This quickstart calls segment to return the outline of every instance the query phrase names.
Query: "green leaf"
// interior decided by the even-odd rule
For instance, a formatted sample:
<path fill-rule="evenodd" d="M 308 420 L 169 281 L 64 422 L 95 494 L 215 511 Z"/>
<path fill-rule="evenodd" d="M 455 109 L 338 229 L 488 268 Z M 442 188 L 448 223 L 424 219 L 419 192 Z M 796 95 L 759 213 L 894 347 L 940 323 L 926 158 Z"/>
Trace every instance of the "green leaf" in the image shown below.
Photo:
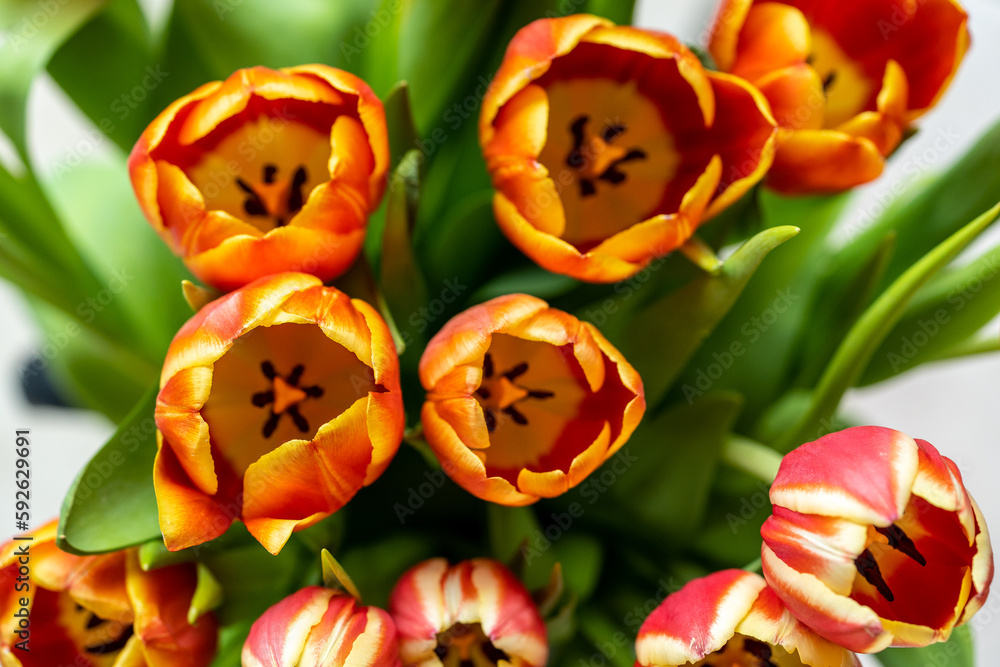
<path fill-rule="evenodd" d="M 517 558 L 522 546 L 535 536 L 540 527 L 533 509 L 529 507 L 508 507 L 493 503 L 488 503 L 487 508 L 489 543 L 492 555 L 497 560 L 504 563 L 511 563 Z"/>
<path fill-rule="evenodd" d="M 871 215 L 873 208 L 862 212 L 859 221 L 848 231 L 853 233 L 848 244 L 836 258 L 838 266 L 860 263 L 889 231 L 898 232 L 897 248 L 883 279 L 882 287 L 893 281 L 918 260 L 982 212 L 1000 201 L 1000 171 L 995 166 L 1000 163 L 1000 120 L 978 139 L 967 152 L 941 176 L 917 179 L 897 198 L 884 215 L 877 217 Z M 948 130 L 943 128 L 938 130 L 945 153 L 959 138 Z"/>
<path fill-rule="evenodd" d="M 153 92 L 171 73 L 155 62 L 152 39 L 143 14 L 136 0 L 113 0 L 96 14 L 54 54 L 48 65 L 48 71 L 59 85 L 103 134 L 125 151 L 129 151 L 145 127 L 161 109 L 152 106 Z"/>
<path fill-rule="evenodd" d="M 876 350 L 902 316 L 907 305 L 918 290 L 943 268 L 997 218 L 1000 208 L 1000 203 L 958 231 L 903 273 L 865 312 L 858 320 L 844 339 L 815 389 L 809 409 L 774 444 L 779 451 L 788 451 L 799 444 L 814 439 L 822 430 L 821 425 L 831 417 L 845 392 L 858 381 Z"/>
<path fill-rule="evenodd" d="M 419 191 L 419 174 L 420 152 L 412 149 L 404 157 L 390 180 L 380 267 L 380 283 L 383 296 L 396 322 L 405 345 L 421 349 L 424 331 L 414 325 L 410 316 L 417 313 L 427 301 L 427 292 L 424 278 L 414 254 L 411 234 L 415 222 Z"/>
<path fill-rule="evenodd" d="M 730 429 L 742 405 L 742 399 L 736 394 L 711 394 L 689 404 L 677 406 L 642 423 L 625 447 L 637 463 L 610 488 L 610 497 L 614 499 L 617 512 L 630 517 L 628 527 L 639 534 L 653 536 L 660 544 L 686 539 L 695 532 L 703 520 L 716 470 Z"/>
<path fill-rule="evenodd" d="M 467 81 L 480 61 L 483 49 L 493 43 L 489 38 L 502 5 L 501 0 L 481 0 L 477 2 L 438 0 L 405 0 L 401 11 L 398 44 L 398 77 L 407 80 L 412 91 L 414 115 L 422 135 L 430 136 L 431 127 L 451 126 L 465 122 L 475 125 L 481 100 L 490 79 L 482 74 L 477 82 Z"/>
<path fill-rule="evenodd" d="M 242 649 L 255 618 L 220 628 L 219 640 L 217 653 L 210 667 L 240 667 Z"/>
<path fill-rule="evenodd" d="M 197 563 L 197 579 L 196 586 L 187 615 L 187 622 L 193 626 L 202 615 L 216 609 L 221 605 L 223 598 L 222 588 L 218 581 L 212 573 L 204 563 Z"/>
<path fill-rule="evenodd" d="M 768 253 L 798 233 L 798 228 L 788 226 L 770 229 L 760 233 L 748 241 L 727 260 L 718 274 L 702 276 L 686 286 L 644 307 L 632 317 L 618 317 L 608 322 L 619 329 L 609 329 L 605 332 L 642 376 L 648 405 L 656 406 L 702 343 L 731 308 Z M 704 392 L 692 386 L 690 398 Z M 656 335 L 656 345 L 650 345 L 650 335 Z"/>
<path fill-rule="evenodd" d="M 968 624 L 957 628 L 953 632 L 951 638 L 946 642 L 919 648 L 889 648 L 879 653 L 874 657 L 885 667 L 924 667 L 940 665 L 950 667 L 975 667 L 976 663 L 972 630 Z"/>
<path fill-rule="evenodd" d="M 154 385 L 143 397 L 111 438 L 81 471 L 68 492 L 61 510 L 57 541 L 59 548 L 74 554 L 104 553 L 137 545 L 159 537 L 160 533 L 155 494 L 152 482 L 153 463 L 156 452 L 156 430 L 153 414 L 157 390 Z"/>
<path fill-rule="evenodd" d="M 470 298 L 471 302 L 480 303 L 493 298 L 514 293 L 522 293 L 548 300 L 564 295 L 579 285 L 578 281 L 572 278 L 550 272 L 537 266 L 533 265 L 519 268 L 499 275 L 484 285 Z"/>
<path fill-rule="evenodd" d="M 419 137 L 413 116 L 409 92 L 409 84 L 405 81 L 399 81 L 390 91 L 384 100 L 384 104 L 391 156 L 390 169 L 395 171 L 401 160 L 416 147 L 419 148 Z M 416 160 L 418 167 L 423 161 L 423 155 L 418 150 L 418 155 L 412 159 Z"/>
<path fill-rule="evenodd" d="M 203 562 L 212 572 L 223 591 L 223 602 L 215 612 L 221 624 L 227 625 L 244 621 L 253 622 L 269 607 L 293 592 L 297 588 L 298 578 L 310 565 L 315 569 L 315 554 L 311 554 L 308 566 L 300 549 L 290 543 L 276 556 L 272 556 L 258 544 L 206 555 Z"/>
<path fill-rule="evenodd" d="M 614 621 L 606 611 L 596 609 L 591 606 L 580 610 L 578 617 L 581 634 L 592 643 L 606 659 L 607 664 L 616 667 L 632 667 L 635 663 L 635 657 L 633 645 L 634 637 L 630 634 L 626 634 L 624 626 L 620 621 Z"/>
<path fill-rule="evenodd" d="M 605 17 L 621 25 L 628 25 L 632 23 L 635 3 L 634 0 L 589 0 L 586 3 L 586 8 L 579 11 Z"/>
<path fill-rule="evenodd" d="M 876 351 L 859 384 L 863 385 L 872 384 L 909 370 L 923 363 L 941 358 L 972 337 L 1000 312 L 1000 247 L 996 247 L 976 260 L 963 267 L 942 273 L 917 294 L 903 316 L 886 337 L 880 348 Z"/>
<path fill-rule="evenodd" d="M 341 590 L 345 592 L 359 602 L 362 600 L 362 596 L 350 576 L 344 568 L 332 555 L 327 549 L 322 549 L 321 554 L 322 578 L 325 587 Z"/>
<path fill-rule="evenodd" d="M 0 128 L 11 140 L 21 155 L 23 161 L 27 162 L 26 113 L 27 97 L 36 74 L 44 68 L 57 48 L 108 0 L 74 0 L 70 2 L 41 3 L 30 0 L 7 0 L 0 9 L 0 24 L 7 36 L 0 44 Z"/>

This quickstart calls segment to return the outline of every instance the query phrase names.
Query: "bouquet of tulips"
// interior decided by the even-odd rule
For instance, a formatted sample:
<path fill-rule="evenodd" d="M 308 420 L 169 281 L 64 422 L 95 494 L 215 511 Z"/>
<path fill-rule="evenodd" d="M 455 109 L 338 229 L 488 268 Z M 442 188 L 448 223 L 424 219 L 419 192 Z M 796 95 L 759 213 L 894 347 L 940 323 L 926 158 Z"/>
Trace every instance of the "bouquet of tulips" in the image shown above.
<path fill-rule="evenodd" d="M 669 34 L 631 26 L 632 2 L 617 0 L 373 0 L 271 3 L 266 0 L 176 0 L 154 26 L 135 0 L 16 1 L 10 38 L 0 46 L 0 125 L 17 154 L 0 173 L 0 274 L 23 290 L 46 331 L 68 333 L 65 345 L 24 368 L 26 384 L 49 383 L 66 402 L 99 410 L 120 426 L 69 489 L 59 517 L 0 546 L 0 666 L 9 667 L 641 666 L 850 667 L 870 652 L 886 667 L 972 666 L 970 620 L 987 601 L 994 566 L 986 522 L 954 463 L 931 444 L 885 426 L 855 424 L 837 409 L 848 388 L 880 382 L 931 361 L 996 351 L 996 332 L 980 333 L 1000 309 L 1000 281 L 981 278 L 1000 250 L 957 264 L 953 261 L 1000 213 L 1000 128 L 990 131 L 948 171 L 919 182 L 840 244 L 833 233 L 854 187 L 872 181 L 946 90 L 969 45 L 966 11 L 954 0 L 723 0 L 703 43 L 688 46 Z M 25 136 L 28 85 L 44 69 L 91 121 L 108 154 L 39 174 Z M 976 296 L 953 309 L 950 298 L 975 278 Z M 898 341 L 923 331 L 923 344 L 899 353 Z"/>

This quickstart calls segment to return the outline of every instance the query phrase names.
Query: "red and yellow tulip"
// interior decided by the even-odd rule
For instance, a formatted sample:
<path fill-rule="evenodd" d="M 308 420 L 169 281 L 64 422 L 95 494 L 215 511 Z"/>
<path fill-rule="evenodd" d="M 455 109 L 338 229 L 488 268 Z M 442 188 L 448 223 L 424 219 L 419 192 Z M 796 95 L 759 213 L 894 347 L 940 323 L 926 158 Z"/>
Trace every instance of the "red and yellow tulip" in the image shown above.
<path fill-rule="evenodd" d="M 297 592 L 269 608 L 252 626 L 242 651 L 242 667 L 340 667 L 346 665 L 353 667 L 400 667 L 395 626 L 388 613 L 379 608 L 361 606 L 351 597 L 323 587 L 311 586 Z"/>
<path fill-rule="evenodd" d="M 0 610 L 0 664 L 4 667 L 51 667 L 58 665 L 81 667 L 204 667 L 213 662 L 218 636 L 217 623 L 212 613 L 203 614 L 192 626 L 187 618 L 198 578 L 193 564 L 174 565 L 143 573 L 134 549 L 90 556 L 77 556 L 61 551 L 55 543 L 58 522 L 54 521 L 30 534 L 31 540 L 12 541 L 0 546 Z M 27 652 L 16 645 L 27 639 Z M 29 618 L 27 630 L 21 622 Z M 27 616 L 17 614 L 27 608 Z"/>
<path fill-rule="evenodd" d="M 496 298 L 467 310 L 449 321 L 428 345 L 420 362 L 420 378 L 428 394 L 422 413 L 425 437 L 447 474 L 469 492 L 485 500 L 508 505 L 523 505 L 564 493 L 584 479 L 624 445 L 640 421 L 646 406 L 640 376 L 592 324 L 586 323 L 531 296 L 516 294 Z"/>
<path fill-rule="evenodd" d="M 747 79 L 765 93 L 780 127 L 778 150 L 766 183 L 785 193 L 837 192 L 872 180 L 881 174 L 886 157 L 899 145 L 909 125 L 939 100 L 962 60 L 969 43 L 965 10 L 953 0 L 724 0 L 712 32 L 710 50 L 720 69 Z"/>
<path fill-rule="evenodd" d="M 501 229 L 518 248 L 547 270 L 594 282 L 614 282 L 635 274 L 655 258 L 676 250 L 690 238 L 699 224 L 731 204 L 763 177 L 774 155 L 775 126 L 766 102 L 757 90 L 738 77 L 704 70 L 696 56 L 670 35 L 615 24 L 595 16 L 579 15 L 536 21 L 516 33 L 483 103 L 479 129 L 480 141 L 495 189 L 494 210 Z"/>
<path fill-rule="evenodd" d="M 129 155 L 129 171 L 142 211 L 159 235 L 201 280 L 224 291 L 234 289 L 265 275 L 286 271 L 303 271 L 329 281 L 344 272 L 359 254 L 370 212 L 376 208 L 383 192 L 389 159 L 388 141 L 383 106 L 365 82 L 346 72 L 320 64 L 273 70 L 261 67 L 239 70 L 224 81 L 206 84 L 170 105 L 147 128 Z"/>
<path fill-rule="evenodd" d="M 989 534 L 979 509 L 966 490 L 957 467 L 928 443 L 887 428 L 869 426 L 846 429 L 804 445 L 785 456 L 769 496 L 775 509 L 762 528 L 762 562 L 767 582 L 800 620 L 831 641 L 859 652 L 876 652 L 887 646 L 922 646 L 948 639 L 953 628 L 968 620 L 986 601 L 994 570 Z"/>
<path fill-rule="evenodd" d="M 650 615 L 641 626 L 636 642 L 637 667 L 710 667 L 714 666 L 755 667 L 779 665 L 801 667 L 859 667 L 860 663 L 853 653 L 820 637 L 792 616 L 760 575 L 740 570 L 724 570 L 693 581 L 669 596 Z"/>
<path fill-rule="evenodd" d="M 177 333 L 165 357 L 155 415 L 160 441 L 153 474 L 161 526 L 167 548 L 174 550 L 199 544 L 221 535 L 235 519 L 241 519 L 253 535 L 272 553 L 278 553 L 293 531 L 310 526 L 343 506 L 361 487 L 374 481 L 385 469 L 401 443 L 404 424 L 397 355 L 389 330 L 377 311 L 306 274 L 290 273 L 262 278 L 205 306 Z"/>
<path fill-rule="evenodd" d="M 400 656 L 404 667 L 427 667 L 471 664 L 480 667 L 503 665 L 514 667 L 540 667 L 546 664 L 549 652 L 546 627 L 529 593 L 511 572 L 498 562 L 486 559 L 473 559 L 451 566 L 442 558 L 424 561 L 405 573 L 397 583 L 390 597 L 389 611 L 396 625 L 400 643 Z"/>

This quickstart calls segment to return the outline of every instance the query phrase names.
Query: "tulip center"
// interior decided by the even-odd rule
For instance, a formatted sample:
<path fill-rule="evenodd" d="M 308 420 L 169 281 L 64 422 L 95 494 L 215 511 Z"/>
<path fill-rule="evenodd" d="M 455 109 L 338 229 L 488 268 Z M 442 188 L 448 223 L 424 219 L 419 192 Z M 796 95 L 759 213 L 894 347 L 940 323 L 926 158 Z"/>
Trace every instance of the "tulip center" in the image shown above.
<path fill-rule="evenodd" d="M 803 664 L 796 654 L 788 652 L 780 646 L 773 646 L 769 644 L 747 636 L 736 634 L 724 647 L 714 652 L 697 663 L 686 663 L 683 667 L 803 667 Z"/>
<path fill-rule="evenodd" d="M 134 633 L 132 624 L 105 619 L 79 604 L 66 592 L 56 592 L 38 588 L 32 606 L 32 618 L 37 618 L 43 624 L 34 631 L 31 653 L 25 655 L 35 658 L 37 662 L 27 661 L 24 665 L 53 665 L 58 664 L 75 665 L 83 658 L 94 667 L 111 667 Z"/>
<path fill-rule="evenodd" d="M 512 662 L 510 656 L 502 650 L 497 648 L 483 630 L 480 623 L 467 624 L 457 623 L 437 635 L 437 645 L 434 651 L 444 667 L 495 667 L 502 661 Z"/>
<path fill-rule="evenodd" d="M 188 177 L 204 198 L 206 210 L 220 210 L 248 223 L 263 232 L 287 225 L 302 208 L 314 188 L 330 179 L 329 162 L 331 155 L 330 133 L 308 124 L 262 114 L 258 118 L 244 122 L 204 153 L 200 161 L 186 170 Z"/>
<path fill-rule="evenodd" d="M 515 382 L 529 370 L 529 364 L 523 361 L 501 372 L 495 367 L 492 355 L 488 352 L 484 355 L 483 380 L 476 393 L 482 407 L 488 431 L 492 434 L 498 427 L 498 414 L 510 419 L 514 424 L 525 426 L 529 424 L 529 418 L 517 408 L 517 404 L 526 400 L 544 400 L 554 398 L 555 392 L 542 389 L 528 389 L 520 386 Z"/>
<path fill-rule="evenodd" d="M 314 324 L 286 323 L 254 329 L 236 340 L 228 351 L 214 364 L 211 393 L 201 413 L 208 425 L 213 449 L 222 456 L 213 456 L 217 464 L 228 462 L 234 475 L 240 479 L 249 465 L 289 440 L 313 438 L 318 430 L 371 392 L 386 391 L 375 380 L 373 371 L 352 352 L 328 337 Z"/>
<path fill-rule="evenodd" d="M 654 215 L 663 198 L 665 188 L 679 168 L 681 158 L 658 107 L 639 90 L 636 83 L 600 78 L 554 79 L 545 85 L 549 106 L 549 119 L 545 146 L 538 157 L 555 183 L 565 218 L 565 228 L 561 235 L 562 239 L 585 251 L 614 235 Z M 543 209 L 560 203 L 539 201 L 535 205 Z"/>
<path fill-rule="evenodd" d="M 807 61 L 817 73 L 822 82 L 823 90 L 826 100 L 824 109 L 825 127 L 833 128 L 847 121 L 866 109 L 874 91 L 874 85 L 865 74 L 863 69 L 845 53 L 830 35 L 820 30 L 814 30 L 812 36 L 813 49 Z"/>
<path fill-rule="evenodd" d="M 971 585 L 971 566 L 975 551 L 965 535 L 955 513 L 939 509 L 919 497 L 913 496 L 901 518 L 889 526 L 869 526 L 866 547 L 855 560 L 856 573 L 850 596 L 859 603 L 869 607 L 884 619 L 939 629 L 952 625 L 968 598 Z"/>

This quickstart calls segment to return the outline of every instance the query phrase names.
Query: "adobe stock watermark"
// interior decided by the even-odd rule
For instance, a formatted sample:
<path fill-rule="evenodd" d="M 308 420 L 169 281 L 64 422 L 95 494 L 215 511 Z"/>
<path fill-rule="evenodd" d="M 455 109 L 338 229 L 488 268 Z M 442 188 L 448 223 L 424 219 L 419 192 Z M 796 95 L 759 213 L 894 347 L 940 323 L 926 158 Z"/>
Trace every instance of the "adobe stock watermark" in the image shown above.
<path fill-rule="evenodd" d="M 6 32 L 6 43 L 9 43 L 15 54 L 19 51 L 54 19 L 71 0 L 38 0 L 35 4 L 35 11 L 27 13 Z"/>
<path fill-rule="evenodd" d="M 392 22 L 393 18 L 399 14 L 403 6 L 402 0 L 392 0 L 386 6 L 377 10 L 373 9 L 368 14 L 369 20 L 362 26 L 356 26 L 352 32 L 349 41 L 345 40 L 341 41 L 340 50 L 347 64 L 350 64 L 353 59 L 361 54 Z"/>
<path fill-rule="evenodd" d="M 733 341 L 720 352 L 716 351 L 712 353 L 713 361 L 706 366 L 698 368 L 695 374 L 694 384 L 685 383 L 682 387 L 683 394 L 689 405 L 702 396 L 734 365 L 735 361 L 746 353 L 749 346 L 757 342 L 778 320 L 801 300 L 800 295 L 794 294 L 790 287 L 776 290 L 775 297 L 770 306 L 762 311 L 759 315 L 752 317 L 741 326 L 740 331 L 742 338 Z"/>

